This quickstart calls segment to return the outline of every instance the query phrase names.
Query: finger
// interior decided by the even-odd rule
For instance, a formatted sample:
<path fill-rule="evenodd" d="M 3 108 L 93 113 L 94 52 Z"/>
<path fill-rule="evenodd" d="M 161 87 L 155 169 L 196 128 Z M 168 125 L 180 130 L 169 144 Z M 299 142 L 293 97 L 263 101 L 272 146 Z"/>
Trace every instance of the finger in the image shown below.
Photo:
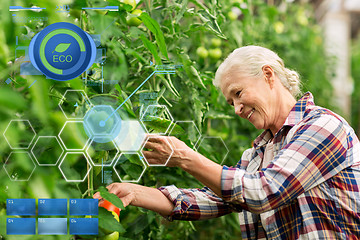
<path fill-rule="evenodd" d="M 99 192 L 96 192 L 93 196 L 94 199 L 101 199 L 102 198 Z"/>
<path fill-rule="evenodd" d="M 156 152 L 152 151 L 144 151 L 142 152 L 145 158 L 148 159 L 155 159 L 160 157 L 160 154 Z"/>
<path fill-rule="evenodd" d="M 160 145 L 157 143 L 155 143 L 147 141 L 144 146 L 145 148 L 152 149 L 157 149 Z"/>
<path fill-rule="evenodd" d="M 119 191 L 120 193 L 118 185 L 120 183 L 113 183 L 106 188 L 108 188 L 108 192 L 111 193 L 116 194 L 114 195 L 119 195 Z"/>
<path fill-rule="evenodd" d="M 105 187 L 107 188 L 109 192 L 113 190 L 117 183 L 113 183 L 107 186 Z"/>
<path fill-rule="evenodd" d="M 143 151 L 144 156 L 149 164 L 160 164 L 162 163 L 160 159 L 160 155 L 158 153 L 150 151 Z"/>
<path fill-rule="evenodd" d="M 124 207 L 126 207 L 130 204 L 133 199 L 134 198 L 130 195 L 132 194 L 129 194 L 124 197 L 120 198 L 122 202 Z"/>
<path fill-rule="evenodd" d="M 163 136 L 155 135 L 157 136 L 150 136 L 147 141 L 148 142 L 153 142 L 160 143 L 164 142 L 165 138 L 167 137 Z"/>

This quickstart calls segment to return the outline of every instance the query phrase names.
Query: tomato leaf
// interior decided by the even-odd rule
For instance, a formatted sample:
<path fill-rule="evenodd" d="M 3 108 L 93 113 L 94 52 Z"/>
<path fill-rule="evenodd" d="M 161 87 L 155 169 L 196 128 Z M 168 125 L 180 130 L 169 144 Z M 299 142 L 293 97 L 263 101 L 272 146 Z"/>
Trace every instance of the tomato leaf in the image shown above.
<path fill-rule="evenodd" d="M 156 42 L 162 54 L 168 59 L 169 59 L 166 45 L 163 33 L 160 28 L 160 27 L 159 23 L 149 16 L 149 14 L 145 12 L 143 12 L 140 16 L 141 19 L 145 25 L 155 36 Z"/>
<path fill-rule="evenodd" d="M 100 186 L 98 190 L 100 193 L 101 197 L 102 197 L 107 200 L 113 204 L 117 207 L 123 210 L 125 208 L 120 198 L 115 195 L 116 194 L 110 193 L 109 193 L 107 189 L 105 187 L 101 186 Z"/>
<path fill-rule="evenodd" d="M 142 35 L 140 35 L 140 39 L 141 39 L 144 45 L 151 53 L 154 57 L 157 64 L 161 64 L 161 60 L 159 56 L 155 45 L 144 36 Z"/>
<path fill-rule="evenodd" d="M 165 133 L 166 131 L 172 123 L 172 121 L 167 119 L 154 116 L 146 116 L 143 121 L 144 124 L 146 125 L 147 129 L 152 129 L 153 131 L 153 133 Z"/>
<path fill-rule="evenodd" d="M 112 213 L 104 208 L 99 208 L 99 226 L 100 228 L 110 232 L 116 231 L 120 233 L 122 233 L 126 231 L 122 225 L 115 219 Z"/>

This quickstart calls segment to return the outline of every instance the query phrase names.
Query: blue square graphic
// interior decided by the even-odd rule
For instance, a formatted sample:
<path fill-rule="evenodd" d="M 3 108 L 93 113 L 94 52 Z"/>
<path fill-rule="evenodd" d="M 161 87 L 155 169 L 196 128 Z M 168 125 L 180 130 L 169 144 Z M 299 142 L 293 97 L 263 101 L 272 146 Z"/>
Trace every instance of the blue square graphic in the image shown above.
<path fill-rule="evenodd" d="M 98 199 L 71 199 L 69 200 L 70 204 L 70 209 L 69 211 L 70 215 L 98 215 Z"/>
<path fill-rule="evenodd" d="M 9 77 L 5 82 L 8 84 L 10 84 L 11 83 L 11 79 Z"/>
<path fill-rule="evenodd" d="M 6 211 L 7 215 L 11 215 L 28 216 L 35 216 L 36 214 L 36 206 L 35 199 L 7 199 L 6 204 Z"/>
<path fill-rule="evenodd" d="M 38 234 L 41 235 L 66 235 L 67 233 L 67 218 L 38 218 Z"/>
<path fill-rule="evenodd" d="M 52 215 L 52 216 L 56 215 L 60 215 L 64 216 L 67 215 L 67 199 L 39 199 L 38 202 L 38 215 Z"/>
<path fill-rule="evenodd" d="M 70 218 L 69 231 L 71 235 L 98 235 L 98 218 Z"/>
<path fill-rule="evenodd" d="M 7 229 L 7 235 L 35 235 L 36 233 L 36 219 L 34 218 L 7 218 L 6 231 Z"/>

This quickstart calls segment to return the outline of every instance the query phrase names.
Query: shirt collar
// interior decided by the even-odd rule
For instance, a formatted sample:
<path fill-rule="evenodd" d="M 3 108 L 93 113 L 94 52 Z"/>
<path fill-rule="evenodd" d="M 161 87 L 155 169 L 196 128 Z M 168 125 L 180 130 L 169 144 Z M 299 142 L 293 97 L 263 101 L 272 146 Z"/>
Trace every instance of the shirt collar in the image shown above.
<path fill-rule="evenodd" d="M 282 127 L 288 126 L 292 127 L 301 121 L 305 116 L 306 109 L 311 106 L 315 106 L 313 96 L 310 92 L 307 92 L 299 99 L 291 110 Z M 273 136 L 270 130 L 268 129 L 267 129 L 254 140 L 254 147 L 257 148 L 262 146 L 268 143 L 268 142 Z M 278 133 L 282 130 L 280 129 Z"/>
<path fill-rule="evenodd" d="M 306 92 L 296 103 L 290 112 L 286 120 L 285 121 L 283 126 L 290 126 L 292 127 L 301 121 L 305 116 L 306 109 L 310 107 L 311 106 L 315 106 L 313 96 L 310 92 Z"/>

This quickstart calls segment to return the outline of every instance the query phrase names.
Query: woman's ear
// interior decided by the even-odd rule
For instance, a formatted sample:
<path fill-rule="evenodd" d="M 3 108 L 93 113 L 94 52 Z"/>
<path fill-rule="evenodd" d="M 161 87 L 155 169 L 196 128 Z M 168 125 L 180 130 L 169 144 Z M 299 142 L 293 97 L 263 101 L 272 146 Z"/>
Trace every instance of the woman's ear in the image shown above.
<path fill-rule="evenodd" d="M 266 65 L 262 67 L 262 70 L 264 75 L 265 81 L 269 84 L 271 89 L 274 87 L 275 78 L 275 74 L 273 70 L 270 65 Z"/>

